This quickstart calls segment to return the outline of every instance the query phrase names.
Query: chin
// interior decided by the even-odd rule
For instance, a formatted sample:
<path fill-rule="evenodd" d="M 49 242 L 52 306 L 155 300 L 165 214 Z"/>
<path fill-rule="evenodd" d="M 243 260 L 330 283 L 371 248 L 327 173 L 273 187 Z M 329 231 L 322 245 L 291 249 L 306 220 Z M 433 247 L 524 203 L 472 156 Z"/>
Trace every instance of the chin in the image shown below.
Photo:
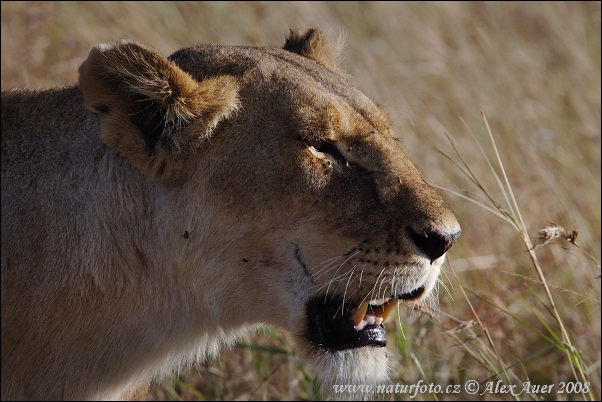
<path fill-rule="evenodd" d="M 356 348 L 336 351 L 312 348 L 304 357 L 305 363 L 309 366 L 320 382 L 321 391 L 323 395 L 338 399 L 358 399 L 369 398 L 373 392 L 362 391 L 354 393 L 347 390 L 343 392 L 335 392 L 333 385 L 362 385 L 375 386 L 389 383 L 388 351 L 386 347 L 380 346 L 365 346 Z"/>

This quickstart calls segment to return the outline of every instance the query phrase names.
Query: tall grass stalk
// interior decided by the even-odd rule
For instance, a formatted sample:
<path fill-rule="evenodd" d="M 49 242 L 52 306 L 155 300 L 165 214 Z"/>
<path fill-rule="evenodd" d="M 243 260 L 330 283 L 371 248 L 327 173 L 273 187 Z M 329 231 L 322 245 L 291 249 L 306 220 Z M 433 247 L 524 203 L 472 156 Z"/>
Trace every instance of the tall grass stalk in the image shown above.
<path fill-rule="evenodd" d="M 551 347 L 558 347 L 566 354 L 575 378 L 583 383 L 589 382 L 587 368 L 579 351 L 574 345 L 566 326 L 556 306 L 553 296 L 535 252 L 535 248 L 531 240 L 506 173 L 492 133 L 485 114 L 481 113 L 503 179 L 503 183 L 494 167 L 475 136 L 470 130 L 496 180 L 508 206 L 508 210 L 504 209 L 485 188 L 469 167 L 458 149 L 449 135 L 447 136 L 456 155 L 461 160 L 461 164 L 457 163 L 450 157 L 438 149 L 441 154 L 454 163 L 483 193 L 493 206 L 492 208 L 480 202 L 448 189 L 436 186 L 475 203 L 508 222 L 518 233 L 522 240 L 543 287 L 548 301 L 546 308 L 557 323 L 560 331 L 560 337 L 556 336 L 552 329 L 546 326 L 549 332 L 557 338 L 558 342 L 548 338 L 552 343 Z M 472 305 L 469 301 L 470 307 L 477 321 L 485 334 L 492 349 L 504 374 L 503 379 L 509 383 L 509 377 L 506 371 L 519 363 L 506 367 L 497 351 L 487 328 L 479 318 Z M 590 387 L 587 392 L 582 392 L 583 399 L 596 400 Z M 497 368 L 492 365 L 489 369 L 501 378 L 500 373 Z M 600 265 L 587 251 L 583 250 L 586 256 Z M 461 289 L 467 301 L 469 300 L 462 286 Z M 539 320 L 545 325 L 544 321 L 538 316 Z M 455 277 L 455 272 L 452 266 L 452 272 Z M 574 237 L 572 243 L 579 247 L 574 242 Z"/>

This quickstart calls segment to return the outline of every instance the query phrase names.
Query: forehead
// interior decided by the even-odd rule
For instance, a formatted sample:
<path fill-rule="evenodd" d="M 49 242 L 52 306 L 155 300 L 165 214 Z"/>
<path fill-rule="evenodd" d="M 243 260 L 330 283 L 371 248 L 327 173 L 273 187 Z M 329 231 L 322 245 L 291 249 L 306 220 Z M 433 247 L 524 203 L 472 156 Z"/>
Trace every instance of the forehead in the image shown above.
<path fill-rule="evenodd" d="M 384 110 L 351 84 L 349 77 L 330 70 L 307 58 L 280 48 L 267 47 L 209 45 L 200 45 L 180 50 L 171 55 L 170 59 L 198 80 L 221 75 L 235 76 L 241 86 L 241 99 L 245 102 L 250 100 L 264 108 L 266 104 L 271 108 L 277 109 L 292 116 L 300 114 L 306 116 L 312 114 L 319 119 L 326 118 L 337 119 L 342 122 L 360 121 L 383 133 L 389 129 L 390 121 Z"/>

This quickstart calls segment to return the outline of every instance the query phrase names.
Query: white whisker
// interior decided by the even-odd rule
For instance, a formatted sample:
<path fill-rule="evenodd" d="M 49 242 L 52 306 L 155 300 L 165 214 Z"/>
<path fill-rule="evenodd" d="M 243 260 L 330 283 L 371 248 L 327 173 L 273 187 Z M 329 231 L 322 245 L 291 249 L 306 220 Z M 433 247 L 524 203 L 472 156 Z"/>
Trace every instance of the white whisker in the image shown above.
<path fill-rule="evenodd" d="M 310 270 L 310 272 L 313 272 L 313 270 L 321 265 L 327 263 L 328 261 L 328 264 L 322 268 L 321 268 L 312 274 L 315 280 L 319 279 L 319 277 L 328 272 L 333 264 L 339 259 L 343 257 L 343 255 L 342 255 L 335 257 L 322 262 L 315 267 Z"/>
<path fill-rule="evenodd" d="M 401 321 L 401 316 L 400 318 L 401 312 L 400 314 L 400 309 L 398 306 L 397 311 L 397 313 L 398 321 L 401 332 L 404 339 L 405 341 L 406 339 L 406 338 Z"/>
<path fill-rule="evenodd" d="M 336 275 L 341 267 L 344 265 L 352 258 L 356 255 L 360 253 L 360 251 L 358 251 L 353 254 L 348 257 L 350 258 L 348 258 L 341 264 L 337 270 L 334 275 L 336 276 Z M 326 292 L 328 294 L 329 292 L 329 288 L 330 288 L 329 286 Z"/>
<path fill-rule="evenodd" d="M 376 299 L 372 296 L 374 296 L 374 292 L 376 289 L 376 283 L 377 285 L 380 279 L 385 270 L 385 268 L 383 268 L 377 278 L 375 282 L 375 286 L 373 287 L 371 292 L 372 298 L 369 300 L 373 300 Z"/>
<path fill-rule="evenodd" d="M 453 296 L 451 294 L 449 289 L 442 280 L 438 278 L 437 281 L 446 291 L 452 300 L 453 301 L 454 301 Z"/>
<path fill-rule="evenodd" d="M 450 279 L 444 267 L 442 265 L 441 270 L 441 271 L 447 280 L 447 281 L 450 285 L 452 289 L 454 289 L 453 284 L 453 283 Z M 449 264 L 449 261 L 446 262 Z"/>

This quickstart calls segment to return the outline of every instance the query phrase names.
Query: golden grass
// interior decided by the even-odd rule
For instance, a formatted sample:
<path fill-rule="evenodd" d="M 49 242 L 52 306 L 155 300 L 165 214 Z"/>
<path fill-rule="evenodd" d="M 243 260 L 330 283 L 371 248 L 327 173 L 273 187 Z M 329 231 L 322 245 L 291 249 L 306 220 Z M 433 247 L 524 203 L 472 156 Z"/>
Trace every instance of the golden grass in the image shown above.
<path fill-rule="evenodd" d="M 440 191 L 457 214 L 463 229 L 463 236 L 450 252 L 439 292 L 439 305 L 399 311 L 399 318 L 388 323 L 394 383 L 415 385 L 419 380 L 441 386 L 501 380 L 511 384 L 555 385 L 553 393 L 520 395 L 517 399 L 571 400 L 600 399 L 601 356 L 600 283 L 600 139 L 601 127 L 600 2 L 558 3 L 230 2 L 177 3 L 161 2 L 1 2 L 1 87 L 61 85 L 77 81 L 77 68 L 94 44 L 124 38 L 140 41 L 166 54 L 184 46 L 207 42 L 227 44 L 280 45 L 289 29 L 316 25 L 335 38 L 343 30 L 347 42 L 341 63 L 360 89 L 389 109 L 405 151 L 429 182 L 453 191 Z M 150 399 L 317 399 L 312 375 L 295 361 L 294 346 L 285 332 L 271 327 L 243 341 L 239 347 L 223 350 L 219 360 L 201 363 L 197 369 L 156 385 Z M 510 394 L 467 394 L 463 388 L 459 394 L 418 393 L 414 400 L 445 399 L 464 400 L 516 399 Z M 557 394 L 560 382 L 590 381 L 590 392 Z M 541 247 L 533 248 L 530 239 L 551 222 L 566 230 L 549 229 Z M 499 161 L 480 114 L 484 110 L 498 150 Z M 388 394 L 385 399 L 411 399 L 409 394 Z M 476 180 L 463 173 L 468 167 Z M 479 208 L 468 197 L 490 209 Z"/>

